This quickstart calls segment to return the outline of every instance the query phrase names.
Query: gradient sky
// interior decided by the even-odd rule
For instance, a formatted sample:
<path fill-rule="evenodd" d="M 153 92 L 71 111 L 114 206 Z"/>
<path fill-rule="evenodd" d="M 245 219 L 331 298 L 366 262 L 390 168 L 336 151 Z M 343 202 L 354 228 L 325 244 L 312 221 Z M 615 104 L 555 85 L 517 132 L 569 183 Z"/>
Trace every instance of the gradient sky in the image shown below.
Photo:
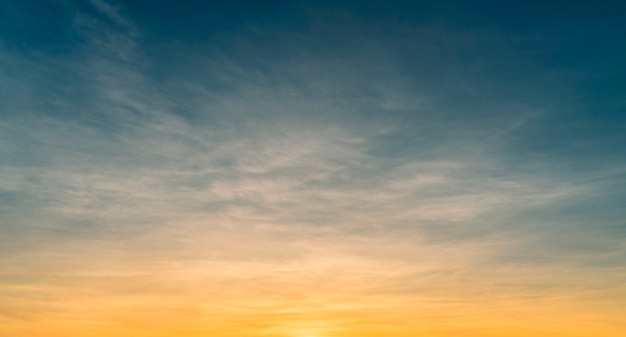
<path fill-rule="evenodd" d="M 626 4 L 618 1 L 246 1 L 0 0 L 0 336 L 5 337 L 206 337 L 406 337 L 626 336 Z"/>

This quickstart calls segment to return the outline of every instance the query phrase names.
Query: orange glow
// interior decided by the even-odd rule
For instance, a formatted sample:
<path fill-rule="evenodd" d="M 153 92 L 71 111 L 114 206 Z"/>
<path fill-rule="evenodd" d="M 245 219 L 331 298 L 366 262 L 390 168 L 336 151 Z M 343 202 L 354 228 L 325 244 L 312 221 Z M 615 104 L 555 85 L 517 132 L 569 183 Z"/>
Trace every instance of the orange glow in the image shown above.
<path fill-rule="evenodd" d="M 24 259 L 25 269 L 36 266 L 40 269 L 37 275 L 16 267 L 13 275 L 29 280 L 11 284 L 4 282 L 2 307 L 4 315 L 0 316 L 0 330 L 6 336 L 83 337 L 125 336 L 143 337 L 188 336 L 326 337 L 431 336 L 441 337 L 464 336 L 492 337 L 541 336 L 624 336 L 626 326 L 619 302 L 607 301 L 607 306 L 597 306 L 598 301 L 585 300 L 575 289 L 537 290 L 531 286 L 533 281 L 550 279 L 548 270 L 494 271 L 484 268 L 472 275 L 456 275 L 443 269 L 446 263 L 460 270 L 464 260 L 452 253 L 440 261 L 430 261 L 431 265 L 395 263 L 351 255 L 328 246 L 326 251 L 292 260 L 240 260 L 236 261 L 201 259 L 182 261 L 143 261 L 144 269 L 137 269 L 137 261 L 121 260 L 119 256 L 100 257 L 85 255 L 81 257 L 56 256 L 47 267 L 36 263 L 41 257 L 32 260 Z M 523 279 L 528 285 L 510 286 Z M 577 282 L 584 282 L 586 278 L 578 277 Z M 529 273 L 522 279 L 518 273 Z"/>

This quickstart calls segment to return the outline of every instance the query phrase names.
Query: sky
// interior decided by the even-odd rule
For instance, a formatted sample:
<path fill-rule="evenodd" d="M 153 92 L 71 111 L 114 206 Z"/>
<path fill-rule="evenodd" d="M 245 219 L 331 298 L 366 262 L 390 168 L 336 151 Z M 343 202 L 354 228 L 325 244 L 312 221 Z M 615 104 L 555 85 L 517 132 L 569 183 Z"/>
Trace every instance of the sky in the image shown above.
<path fill-rule="evenodd" d="M 0 337 L 166 337 L 381 337 L 626 336 L 626 64 L 626 5 L 619 1 L 278 1 L 0 0 Z"/>

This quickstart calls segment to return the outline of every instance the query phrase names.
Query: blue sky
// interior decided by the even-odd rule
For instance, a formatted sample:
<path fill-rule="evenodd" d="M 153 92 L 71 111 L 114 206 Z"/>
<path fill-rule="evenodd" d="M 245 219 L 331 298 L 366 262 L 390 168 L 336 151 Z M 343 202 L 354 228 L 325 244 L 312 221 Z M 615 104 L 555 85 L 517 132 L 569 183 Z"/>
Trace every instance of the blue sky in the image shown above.
<path fill-rule="evenodd" d="M 209 1 L 9 1 L 0 2 L 0 257 L 7 268 L 0 269 L 0 295 L 11 299 L 0 314 L 27 319 L 56 310 L 21 285 L 42 286 L 42 272 L 58 287 L 46 294 L 59 296 L 75 285 L 135 280 L 125 272 L 142 265 L 148 272 L 164 264 L 190 267 L 183 274 L 203 263 L 222 265 L 227 280 L 229 267 L 244 266 L 238 280 L 254 279 L 289 265 L 305 280 L 319 266 L 364 265 L 373 273 L 349 276 L 384 280 L 383 285 L 359 288 L 363 295 L 385 292 L 455 299 L 488 300 L 502 296 L 514 300 L 540 295 L 547 300 L 566 297 L 595 308 L 600 302 L 622 310 L 626 304 L 623 284 L 626 276 L 625 212 L 626 132 L 624 6 L 618 2 L 467 2 L 287 1 L 218 3 Z M 95 272 L 87 281 L 69 271 L 82 268 Z M 277 278 L 276 284 L 292 284 L 289 279 Z M 483 294 L 493 288 L 494 298 Z"/>

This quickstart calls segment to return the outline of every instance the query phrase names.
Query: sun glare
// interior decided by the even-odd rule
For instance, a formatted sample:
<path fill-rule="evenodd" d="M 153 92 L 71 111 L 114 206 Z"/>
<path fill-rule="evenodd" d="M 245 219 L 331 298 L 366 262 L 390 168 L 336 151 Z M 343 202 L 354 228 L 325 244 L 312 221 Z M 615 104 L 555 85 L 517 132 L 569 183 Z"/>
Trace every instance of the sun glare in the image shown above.
<path fill-rule="evenodd" d="M 331 337 L 327 333 L 329 329 L 321 324 L 317 324 L 311 323 L 313 324 L 302 326 L 294 327 L 290 335 L 294 337 Z"/>

